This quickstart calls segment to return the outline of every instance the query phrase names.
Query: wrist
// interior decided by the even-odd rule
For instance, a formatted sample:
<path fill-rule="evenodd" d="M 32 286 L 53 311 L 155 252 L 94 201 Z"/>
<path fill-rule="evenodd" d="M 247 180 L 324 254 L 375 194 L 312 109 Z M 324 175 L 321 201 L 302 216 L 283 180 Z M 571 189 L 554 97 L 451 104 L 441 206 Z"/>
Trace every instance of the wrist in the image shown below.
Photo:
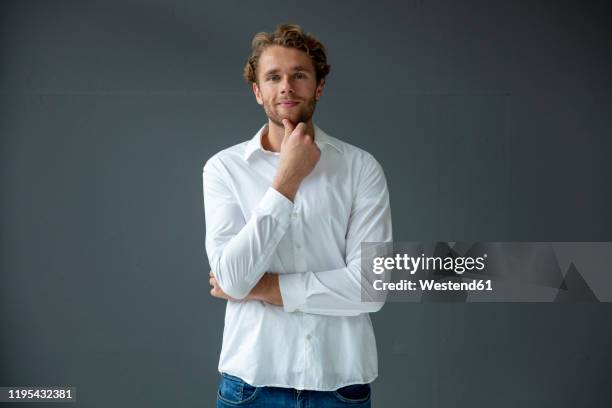
<path fill-rule="evenodd" d="M 282 298 L 280 294 L 280 289 L 278 279 L 278 275 L 270 272 L 264 274 L 249 295 L 249 299 L 261 301 L 275 305 L 282 306 Z"/>
<path fill-rule="evenodd" d="M 298 191 L 301 180 L 298 180 L 287 177 L 278 176 L 273 179 L 272 187 L 288 199 L 293 202 Z"/>
<path fill-rule="evenodd" d="M 266 295 L 268 290 L 269 284 L 269 273 L 265 273 L 260 279 L 257 284 L 253 288 L 249 296 L 251 299 L 261 301 L 266 301 Z"/>

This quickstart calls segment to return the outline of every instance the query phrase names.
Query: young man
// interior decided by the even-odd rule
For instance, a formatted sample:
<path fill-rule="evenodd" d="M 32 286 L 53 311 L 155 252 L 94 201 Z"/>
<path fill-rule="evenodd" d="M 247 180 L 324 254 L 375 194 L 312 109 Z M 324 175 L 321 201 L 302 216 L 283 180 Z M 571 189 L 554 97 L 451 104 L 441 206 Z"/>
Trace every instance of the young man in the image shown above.
<path fill-rule="evenodd" d="M 377 350 L 369 313 L 378 311 L 385 300 L 363 301 L 361 271 L 361 242 L 392 242 L 391 216 L 386 181 L 381 166 L 369 153 L 326 134 L 312 122 L 316 102 L 320 99 L 329 70 L 324 45 L 295 25 L 281 25 L 272 33 L 259 33 L 253 38 L 251 55 L 245 67 L 245 78 L 251 83 L 256 100 L 263 108 L 268 120 L 252 139 L 219 152 L 206 163 L 203 170 L 204 200 L 206 223 L 206 248 L 211 268 L 211 295 L 227 300 L 223 344 L 218 368 L 221 374 L 217 406 L 282 407 L 370 407 L 370 384 L 377 376 Z"/>

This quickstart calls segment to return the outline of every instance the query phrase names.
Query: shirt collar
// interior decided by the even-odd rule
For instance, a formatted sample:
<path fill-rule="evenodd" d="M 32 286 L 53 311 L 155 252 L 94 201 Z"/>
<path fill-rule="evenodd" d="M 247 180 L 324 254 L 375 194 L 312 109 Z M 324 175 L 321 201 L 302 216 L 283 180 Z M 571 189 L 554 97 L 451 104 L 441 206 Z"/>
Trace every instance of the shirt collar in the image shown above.
<path fill-rule="evenodd" d="M 322 151 L 325 146 L 329 145 L 336 149 L 338 152 L 342 152 L 339 145 L 337 141 L 327 134 L 315 124 L 313 124 L 315 132 L 315 142 L 318 148 Z M 249 142 L 248 142 L 243 155 L 244 160 L 248 160 L 252 155 L 255 151 L 259 150 L 263 152 L 264 150 L 261 143 L 261 138 L 268 125 L 264 124 Z"/>

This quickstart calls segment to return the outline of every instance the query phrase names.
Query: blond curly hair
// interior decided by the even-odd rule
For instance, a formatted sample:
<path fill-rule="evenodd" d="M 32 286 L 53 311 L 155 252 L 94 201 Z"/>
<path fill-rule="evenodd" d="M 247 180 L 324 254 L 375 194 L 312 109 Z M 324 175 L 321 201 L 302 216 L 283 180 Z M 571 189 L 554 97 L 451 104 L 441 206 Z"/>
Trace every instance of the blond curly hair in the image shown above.
<path fill-rule="evenodd" d="M 298 49 L 307 53 L 311 59 L 315 68 L 316 78 L 317 83 L 328 75 L 331 67 L 327 62 L 326 51 L 324 45 L 316 38 L 312 34 L 304 32 L 299 25 L 289 24 L 282 24 L 277 27 L 273 33 L 261 32 L 257 33 L 253 38 L 251 45 L 252 51 L 245 65 L 243 72 L 243 76 L 247 82 L 253 83 L 257 83 L 257 67 L 259 59 L 263 51 L 268 47 L 274 45 Z"/>

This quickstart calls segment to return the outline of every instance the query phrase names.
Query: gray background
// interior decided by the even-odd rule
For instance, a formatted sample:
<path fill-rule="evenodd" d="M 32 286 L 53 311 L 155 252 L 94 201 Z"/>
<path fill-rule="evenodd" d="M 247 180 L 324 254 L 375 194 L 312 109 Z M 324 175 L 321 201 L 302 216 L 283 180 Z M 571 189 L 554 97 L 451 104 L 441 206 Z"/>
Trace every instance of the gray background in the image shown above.
<path fill-rule="evenodd" d="M 390 188 L 395 238 L 404 241 L 612 241 L 610 141 L 612 94 L 611 12 L 606 2 L 501 1 L 317 1 L 191 2 L 152 1 L 3 1 L 0 6 L 0 177 L 1 193 L 0 386 L 68 385 L 77 387 L 80 407 L 211 407 L 214 403 L 225 303 L 209 296 L 200 169 L 207 158 L 223 148 L 247 139 L 264 123 L 264 116 L 240 75 L 253 34 L 282 22 L 298 22 L 327 45 L 332 71 L 315 119 L 326 132 L 372 152 L 384 166 Z M 374 385 L 374 407 L 467 407 L 609 407 L 612 403 L 612 308 L 609 304 L 389 304 L 373 317 L 378 343 L 381 375 Z"/>

